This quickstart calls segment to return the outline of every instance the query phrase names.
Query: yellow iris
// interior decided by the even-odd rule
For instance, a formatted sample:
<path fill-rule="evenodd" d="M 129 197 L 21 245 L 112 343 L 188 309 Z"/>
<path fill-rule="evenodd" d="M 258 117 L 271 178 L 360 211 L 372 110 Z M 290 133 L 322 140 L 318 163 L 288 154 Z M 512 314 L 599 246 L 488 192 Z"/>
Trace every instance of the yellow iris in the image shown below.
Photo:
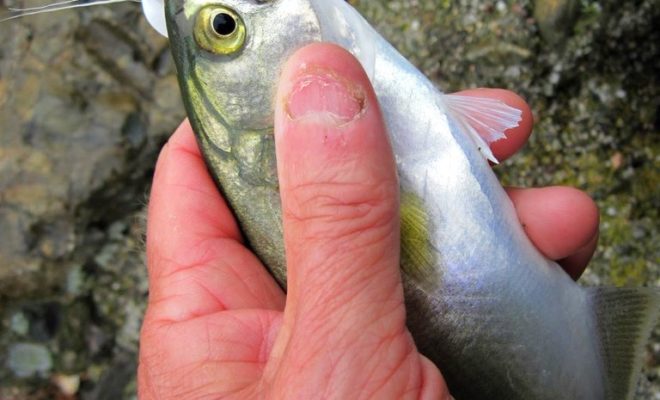
<path fill-rule="evenodd" d="M 234 53 L 241 49 L 245 41 L 246 34 L 246 30 L 244 22 L 236 12 L 228 8 L 217 5 L 210 5 L 201 9 L 198 13 L 195 21 L 194 32 L 194 36 L 195 40 L 199 46 L 208 51 L 216 54 L 227 55 Z"/>

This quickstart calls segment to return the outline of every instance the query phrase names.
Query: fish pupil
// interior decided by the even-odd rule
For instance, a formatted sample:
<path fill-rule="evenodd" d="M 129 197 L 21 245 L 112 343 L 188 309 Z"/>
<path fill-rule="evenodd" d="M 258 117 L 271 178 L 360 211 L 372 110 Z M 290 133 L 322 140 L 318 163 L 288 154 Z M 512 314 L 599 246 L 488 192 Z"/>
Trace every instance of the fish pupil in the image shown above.
<path fill-rule="evenodd" d="M 236 22 L 234 18 L 228 14 L 224 13 L 219 13 L 214 17 L 212 22 L 213 30 L 219 35 L 223 36 L 227 36 L 231 34 L 235 31 L 236 27 Z"/>

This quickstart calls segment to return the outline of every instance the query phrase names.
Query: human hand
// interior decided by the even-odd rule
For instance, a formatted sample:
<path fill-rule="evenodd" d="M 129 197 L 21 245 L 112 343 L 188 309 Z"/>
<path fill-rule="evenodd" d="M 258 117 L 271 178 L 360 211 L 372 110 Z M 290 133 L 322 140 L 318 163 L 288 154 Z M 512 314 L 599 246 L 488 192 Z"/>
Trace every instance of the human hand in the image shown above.
<path fill-rule="evenodd" d="M 140 399 L 221 398 L 412 398 L 449 399 L 449 394 L 438 369 L 418 352 L 405 324 L 405 311 L 399 267 L 398 185 L 393 157 L 373 92 L 364 72 L 351 55 L 333 46 L 315 44 L 296 53 L 285 66 L 277 97 L 275 133 L 288 269 L 288 294 L 283 292 L 252 252 L 245 246 L 237 224 L 206 169 L 188 122 L 183 123 L 162 151 L 155 174 L 148 215 L 147 252 L 150 286 L 149 304 L 141 335 L 139 378 Z M 555 187 L 540 189 L 508 189 L 528 235 L 543 254 L 559 261 L 573 277 L 580 276 L 596 245 L 598 217 L 594 204 L 587 196 L 574 189 Z M 495 97 L 523 110 L 523 123 L 492 147 L 497 159 L 504 160 L 522 146 L 531 132 L 532 118 L 528 107 L 518 96 L 502 90 L 481 90 L 463 93 Z M 325 77 L 300 86 L 300 65 L 318 65 Z M 367 103 L 354 102 L 361 92 Z M 348 94 L 340 88 L 350 86 Z"/>

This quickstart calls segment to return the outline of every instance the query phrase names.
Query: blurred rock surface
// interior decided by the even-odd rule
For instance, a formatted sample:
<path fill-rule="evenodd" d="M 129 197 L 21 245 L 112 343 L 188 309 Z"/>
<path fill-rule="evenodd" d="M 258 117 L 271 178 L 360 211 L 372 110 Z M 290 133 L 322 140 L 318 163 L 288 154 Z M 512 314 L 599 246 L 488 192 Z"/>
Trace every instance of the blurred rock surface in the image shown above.
<path fill-rule="evenodd" d="M 561 44 L 572 35 L 574 26 L 581 9 L 581 1 L 577 0 L 534 0 L 533 14 L 542 37 L 551 44 Z"/>
<path fill-rule="evenodd" d="M 134 398 L 137 341 L 148 288 L 141 247 L 143 231 L 140 221 L 157 152 L 184 115 L 166 41 L 153 32 L 141 16 L 138 4 L 121 4 L 35 16 L 0 25 L 0 249 L 0 399 L 41 399 L 58 398 L 105 399 Z M 507 87 L 520 93 L 532 104 L 537 121 L 535 133 L 525 151 L 497 170 L 505 183 L 519 186 L 558 184 L 575 185 L 594 196 L 602 211 L 601 243 L 592 267 L 583 280 L 585 284 L 660 285 L 660 244 L 658 239 L 660 199 L 659 105 L 660 47 L 660 0 L 582 1 L 361 0 L 354 2 L 387 38 L 446 91 L 479 86 Z M 660 399 L 660 333 L 657 329 L 649 349 L 638 399 Z"/>
<path fill-rule="evenodd" d="M 139 5 L 121 4 L 39 15 L 1 24 L 0 38 L 0 236 L 0 399 L 53 398 L 114 399 L 134 397 L 137 342 L 147 291 L 146 274 L 142 252 L 142 225 L 140 221 L 158 151 L 184 114 L 166 40 L 156 35 L 141 16 Z"/>

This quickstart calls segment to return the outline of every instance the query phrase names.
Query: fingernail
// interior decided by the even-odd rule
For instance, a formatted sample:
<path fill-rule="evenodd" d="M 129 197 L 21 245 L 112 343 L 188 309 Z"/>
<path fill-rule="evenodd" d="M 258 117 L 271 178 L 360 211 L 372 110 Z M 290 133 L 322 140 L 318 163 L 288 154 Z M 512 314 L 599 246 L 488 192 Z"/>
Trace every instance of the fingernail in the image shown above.
<path fill-rule="evenodd" d="M 287 110 L 288 116 L 294 121 L 309 120 L 328 126 L 342 126 L 356 119 L 363 111 L 365 104 L 365 98 L 364 91 L 357 85 L 339 76 L 332 71 L 320 69 L 313 71 L 306 71 L 301 74 L 293 86 L 288 99 Z"/>

